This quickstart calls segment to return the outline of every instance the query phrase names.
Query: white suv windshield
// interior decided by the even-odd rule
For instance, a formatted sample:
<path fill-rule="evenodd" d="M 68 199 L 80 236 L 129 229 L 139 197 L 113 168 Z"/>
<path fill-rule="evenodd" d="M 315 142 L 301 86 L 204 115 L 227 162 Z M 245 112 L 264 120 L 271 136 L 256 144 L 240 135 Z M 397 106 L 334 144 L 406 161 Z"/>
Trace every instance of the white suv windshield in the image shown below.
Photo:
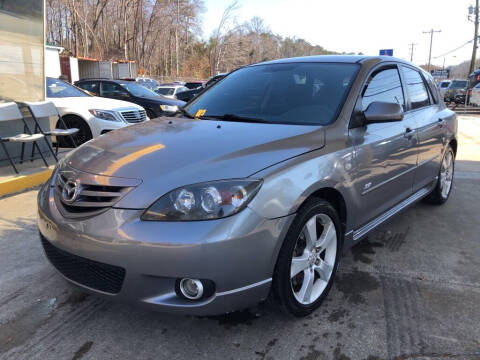
<path fill-rule="evenodd" d="M 344 100 L 357 73 L 359 65 L 348 63 L 281 63 L 249 66 L 233 72 L 190 103 L 184 108 L 190 115 L 194 115 L 200 110 L 205 110 L 204 116 L 207 120 L 209 116 L 229 118 L 244 118 L 255 119 L 262 122 L 315 125 L 324 125 L 333 122 Z"/>

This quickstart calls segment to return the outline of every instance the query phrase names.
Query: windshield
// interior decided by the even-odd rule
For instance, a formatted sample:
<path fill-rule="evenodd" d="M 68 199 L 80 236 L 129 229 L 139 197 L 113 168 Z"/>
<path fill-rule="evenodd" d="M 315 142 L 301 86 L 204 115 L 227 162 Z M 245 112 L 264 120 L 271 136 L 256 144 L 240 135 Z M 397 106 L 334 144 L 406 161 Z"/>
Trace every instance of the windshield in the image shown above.
<path fill-rule="evenodd" d="M 145 87 L 134 82 L 124 82 L 119 84 L 121 85 L 121 86 L 129 91 L 132 95 L 140 97 L 154 97 L 158 96 L 156 93 L 149 89 Z"/>
<path fill-rule="evenodd" d="M 281 63 L 260 65 L 246 67 L 232 73 L 216 84 L 185 107 L 189 114 L 194 115 L 200 110 L 205 112 L 205 118 L 212 116 L 233 115 L 237 117 L 257 119 L 263 122 L 294 124 L 323 125 L 333 122 L 341 106 L 356 75 L 359 65 L 355 64 L 333 63 Z"/>
<path fill-rule="evenodd" d="M 467 81 L 465 80 L 466 81 L 457 80 L 453 80 L 450 86 L 452 88 L 463 88 L 467 86 Z"/>
<path fill-rule="evenodd" d="M 162 95 L 173 95 L 175 90 L 175 88 L 171 87 L 161 87 L 156 89 L 156 92 Z"/>
<path fill-rule="evenodd" d="M 46 88 L 47 92 L 47 97 L 50 98 L 78 97 L 86 97 L 91 96 L 86 93 L 78 89 L 72 85 L 60 80 L 58 80 L 51 78 L 47 78 L 47 84 Z"/>
<path fill-rule="evenodd" d="M 441 88 L 447 88 L 449 86 L 450 82 L 442 82 L 440 85 Z"/>

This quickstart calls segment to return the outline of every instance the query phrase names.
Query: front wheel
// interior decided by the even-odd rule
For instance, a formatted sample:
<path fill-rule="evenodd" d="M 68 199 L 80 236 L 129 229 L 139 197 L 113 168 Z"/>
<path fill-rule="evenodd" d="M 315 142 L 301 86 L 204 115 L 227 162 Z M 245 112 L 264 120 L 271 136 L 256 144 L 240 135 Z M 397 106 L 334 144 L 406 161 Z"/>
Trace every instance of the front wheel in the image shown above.
<path fill-rule="evenodd" d="M 330 289 L 337 268 L 342 246 L 343 238 L 340 222 L 337 212 L 328 202 L 318 199 L 312 199 L 302 206 L 288 232 L 278 258 L 273 279 L 273 290 L 276 298 L 283 309 L 296 316 L 306 316 L 319 307 Z"/>
<path fill-rule="evenodd" d="M 453 183 L 454 169 L 455 155 L 453 150 L 451 146 L 449 145 L 445 153 L 444 157 L 442 161 L 437 183 L 433 191 L 427 196 L 425 200 L 431 204 L 440 205 L 446 202 L 450 195 Z"/>
<path fill-rule="evenodd" d="M 153 119 L 158 117 L 152 110 L 148 109 L 146 109 L 147 117 L 148 115 L 149 119 Z"/>
<path fill-rule="evenodd" d="M 73 137 L 76 147 L 92 139 L 92 133 L 90 128 L 88 124 L 83 119 L 76 116 L 67 115 L 62 117 L 65 124 L 68 129 L 72 128 L 76 128 L 80 131 L 73 135 Z M 69 136 L 63 136 L 65 137 L 60 137 L 56 140 L 59 142 L 60 147 L 67 147 L 69 148 L 74 147 Z M 58 128 L 65 128 L 60 120 L 57 125 Z"/>

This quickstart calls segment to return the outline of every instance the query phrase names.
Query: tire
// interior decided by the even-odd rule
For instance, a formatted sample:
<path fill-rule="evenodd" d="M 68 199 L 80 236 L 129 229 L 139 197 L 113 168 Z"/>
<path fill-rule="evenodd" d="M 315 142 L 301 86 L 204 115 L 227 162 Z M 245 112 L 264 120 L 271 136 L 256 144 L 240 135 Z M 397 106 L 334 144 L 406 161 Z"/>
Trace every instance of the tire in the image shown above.
<path fill-rule="evenodd" d="M 437 182 L 434 189 L 425 199 L 425 201 L 431 204 L 437 205 L 441 205 L 445 203 L 448 199 L 450 195 L 453 184 L 454 169 L 455 155 L 453 149 L 449 144 L 443 158 L 441 165 Z"/>
<path fill-rule="evenodd" d="M 147 116 L 151 119 L 157 118 L 158 117 L 152 110 L 148 109 L 146 109 Z"/>
<path fill-rule="evenodd" d="M 80 130 L 75 134 L 73 136 L 75 143 L 78 146 L 92 139 L 92 135 L 91 130 L 88 124 L 81 118 L 77 116 L 69 115 L 65 115 L 63 119 L 68 129 L 69 128 L 76 128 Z M 71 141 L 70 137 L 66 136 L 64 137 L 59 137 L 58 139 L 60 147 L 74 147 Z M 59 121 L 57 125 L 58 128 L 63 128 L 62 123 Z"/>
<path fill-rule="evenodd" d="M 341 254 L 343 241 L 343 233 L 339 217 L 336 210 L 325 200 L 313 198 L 302 205 L 288 231 L 277 260 L 273 277 L 273 295 L 281 309 L 297 317 L 307 316 L 320 306 L 331 288 Z M 310 238 L 316 238 L 315 247 L 309 251 L 309 242 Z M 312 229 L 316 229 L 313 237 L 308 235 L 314 233 Z M 297 274 L 291 276 L 292 272 Z"/>

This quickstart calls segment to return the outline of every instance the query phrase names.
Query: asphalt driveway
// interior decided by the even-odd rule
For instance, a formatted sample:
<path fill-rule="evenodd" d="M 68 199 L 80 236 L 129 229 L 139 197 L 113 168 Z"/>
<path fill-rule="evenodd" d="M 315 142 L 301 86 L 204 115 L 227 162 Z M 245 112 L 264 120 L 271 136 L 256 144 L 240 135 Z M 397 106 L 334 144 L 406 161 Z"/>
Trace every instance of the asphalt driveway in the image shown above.
<path fill-rule="evenodd" d="M 0 199 L 0 359 L 304 359 L 480 359 L 480 155 L 480 120 L 465 117 L 461 122 L 463 148 L 459 153 L 453 191 L 449 202 L 440 208 L 420 203 L 402 213 L 351 250 L 342 260 L 335 284 L 323 306 L 309 317 L 302 319 L 286 317 L 267 304 L 262 304 L 258 308 L 224 316 L 204 318 L 174 316 L 146 311 L 122 304 L 114 303 L 81 292 L 68 285 L 48 263 L 43 255 L 36 228 L 36 190 Z"/>

